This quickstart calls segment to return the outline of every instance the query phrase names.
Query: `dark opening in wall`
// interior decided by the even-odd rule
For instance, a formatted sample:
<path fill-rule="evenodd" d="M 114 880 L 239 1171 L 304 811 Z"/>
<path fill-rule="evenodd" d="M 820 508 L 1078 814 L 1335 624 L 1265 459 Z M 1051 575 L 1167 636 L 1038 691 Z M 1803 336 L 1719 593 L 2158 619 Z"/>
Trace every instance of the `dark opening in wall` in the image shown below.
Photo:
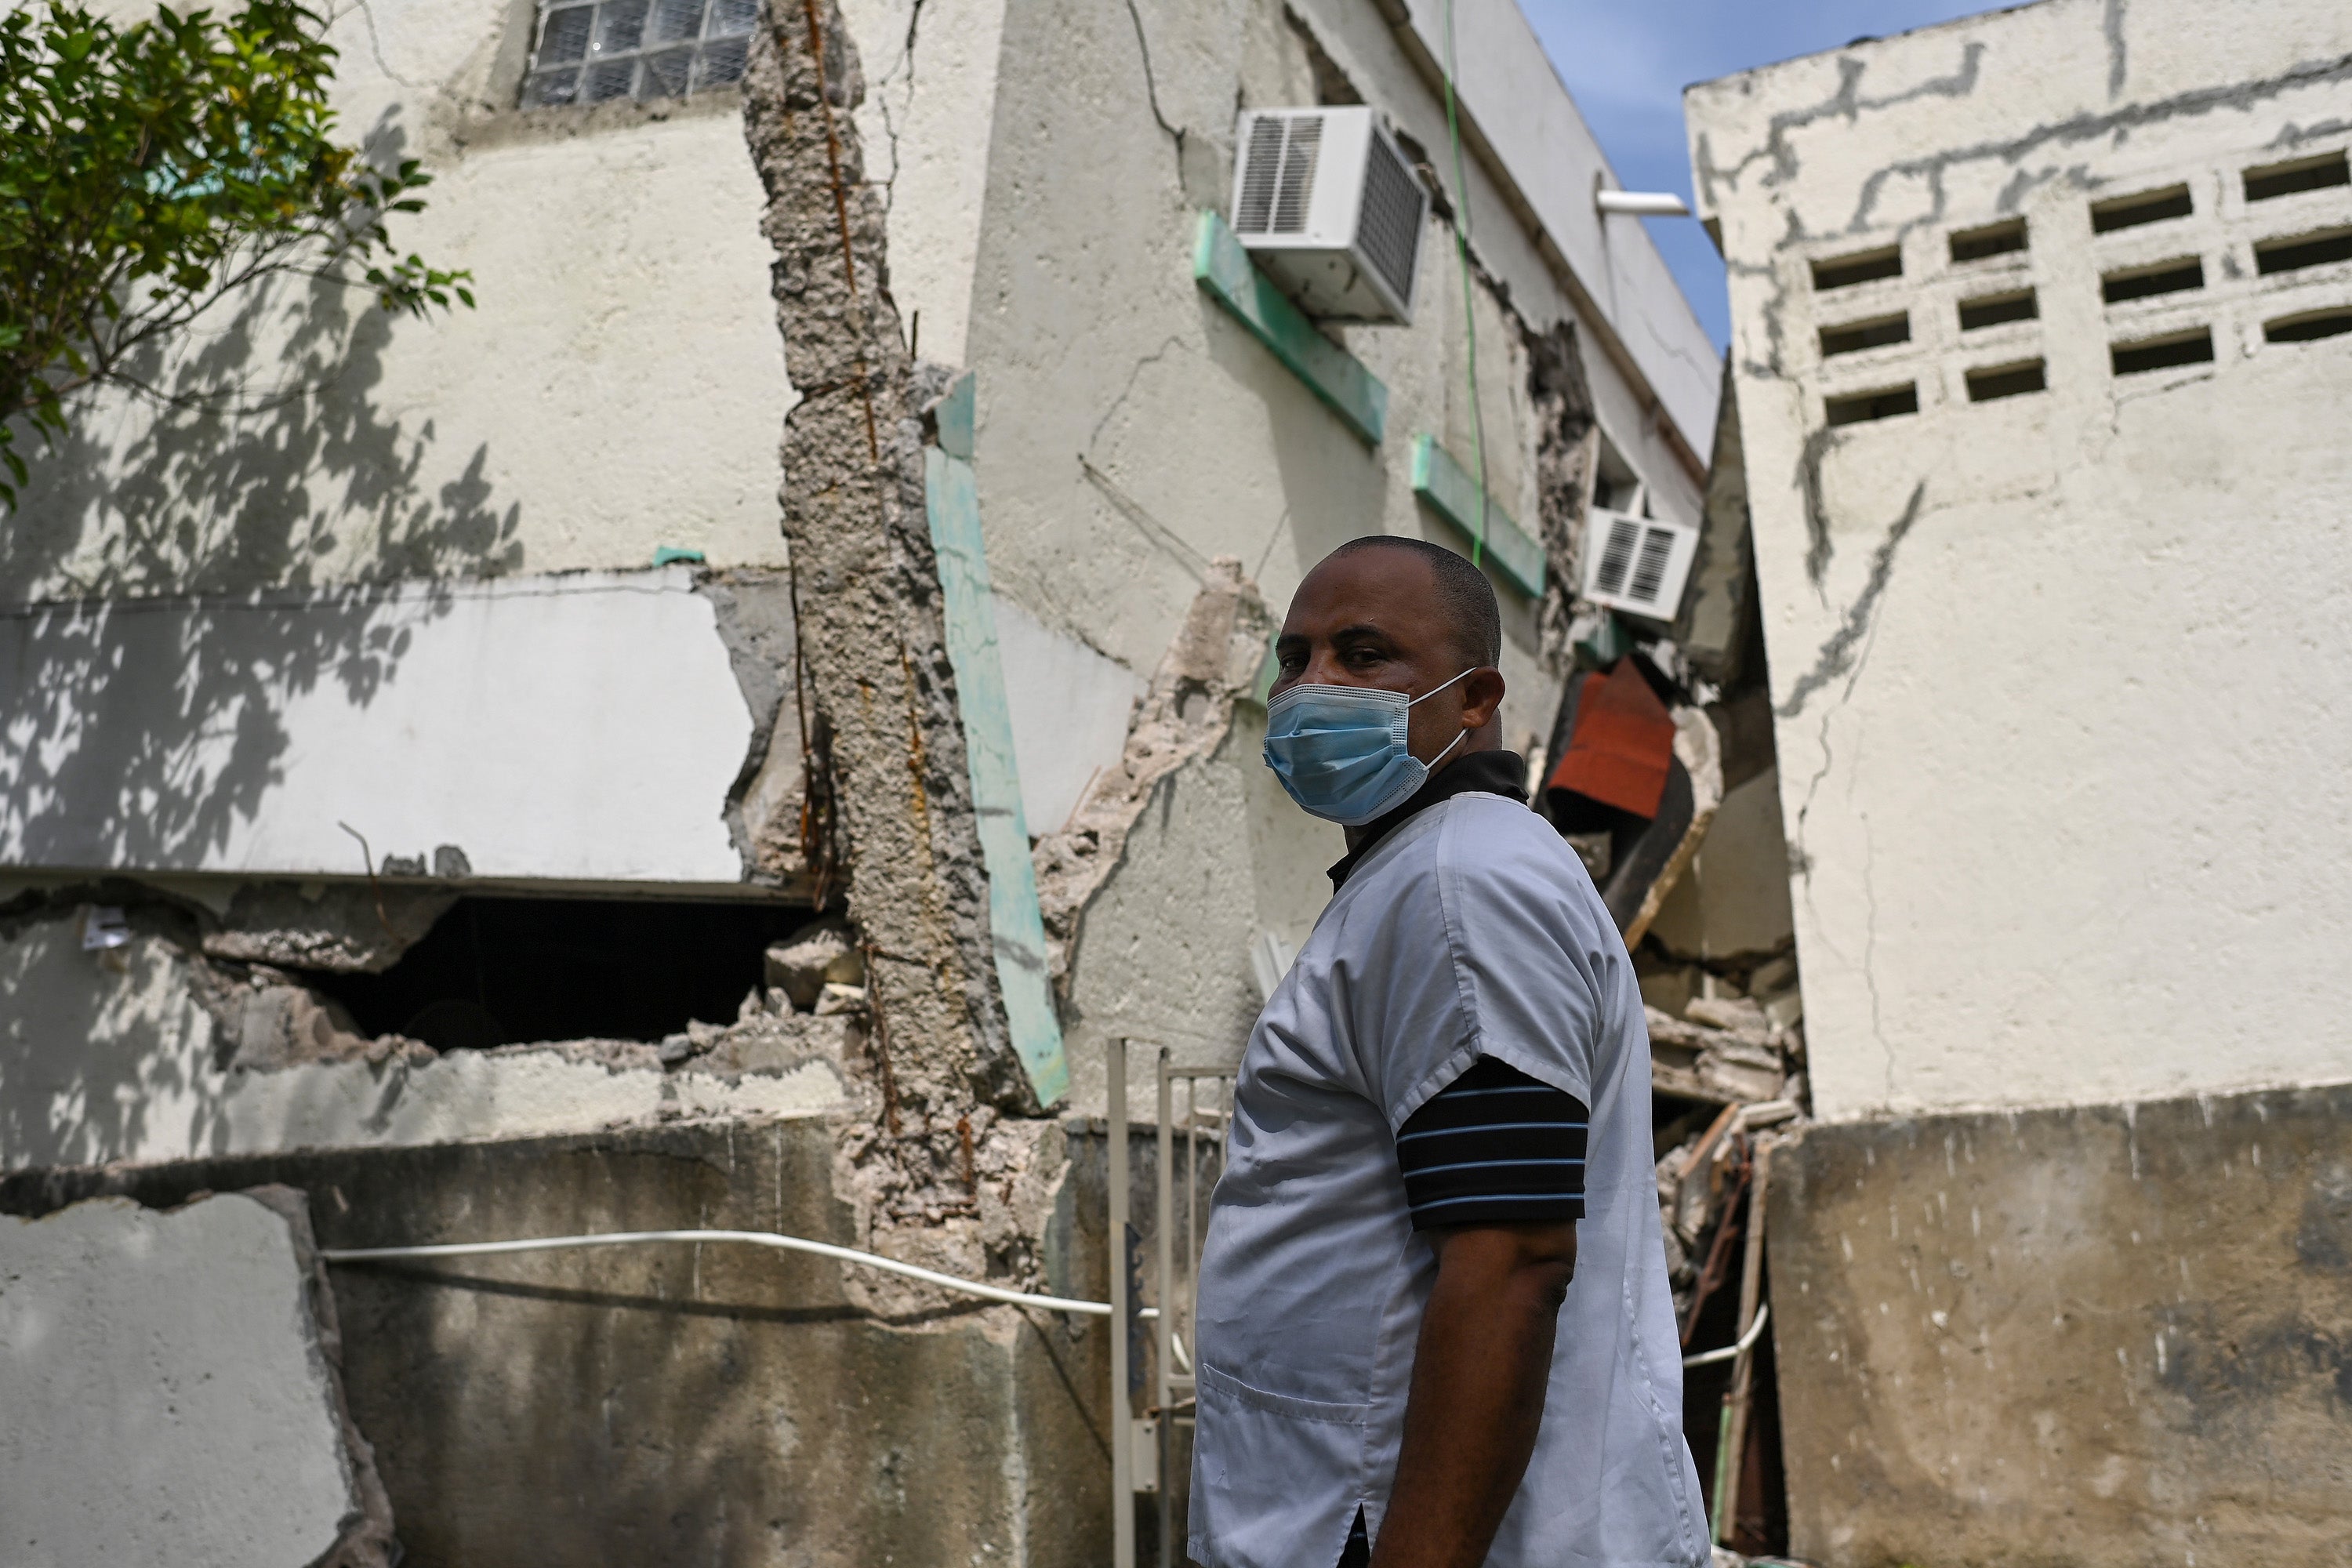
<path fill-rule="evenodd" d="M 1821 353 L 1824 358 L 1885 345 L 1909 342 L 1911 336 L 1909 318 L 1906 312 L 1832 327 L 1822 327 L 1820 331 Z"/>
<path fill-rule="evenodd" d="M 2352 259 L 2352 228 L 2343 228 L 2261 242 L 2254 248 L 2257 273 L 2266 276 L 2296 269 Z"/>
<path fill-rule="evenodd" d="M 377 974 L 307 973 L 304 981 L 343 1005 L 368 1035 L 398 1034 L 446 1049 L 584 1038 L 657 1041 L 693 1022 L 732 1023 L 746 994 L 764 981 L 764 951 L 814 918 L 810 909 L 769 903 L 471 898 L 458 900 L 390 969 Z"/>
<path fill-rule="evenodd" d="M 1965 378 L 1970 402 L 1981 403 L 2021 395 L 2044 391 L 2046 386 L 2044 363 L 2041 359 L 2014 364 L 1969 371 Z"/>
<path fill-rule="evenodd" d="M 1949 240 L 1950 259 L 1956 263 L 1978 260 L 2000 255 L 2024 251 L 2029 247 L 2026 221 L 2019 218 L 1953 234 Z"/>
<path fill-rule="evenodd" d="M 1961 300 L 1958 309 L 1961 331 L 1972 331 L 2013 321 L 2038 319 L 2038 304 L 2034 290 L 2028 289 Z"/>
<path fill-rule="evenodd" d="M 2156 191 L 2137 194 L 2092 205 L 2090 210 L 2094 233 L 2103 234 L 2143 225 L 2190 216 L 2194 207 L 2188 185 L 2182 184 Z"/>
<path fill-rule="evenodd" d="M 1811 266 L 1813 286 L 1818 290 L 1829 290 L 1903 275 L 1899 247 L 1890 247 L 1839 258 L 1815 260 Z"/>
<path fill-rule="evenodd" d="M 2280 163 L 2246 169 L 2243 173 L 2244 195 L 2249 202 L 2266 200 L 2311 190 L 2352 184 L 2352 164 L 2344 150 L 2334 153 Z"/>
<path fill-rule="evenodd" d="M 1919 405 L 1916 384 L 1825 399 L 1825 422 L 1832 427 L 1916 413 Z"/>
<path fill-rule="evenodd" d="M 2102 277 L 2103 300 L 2109 304 L 2203 288 L 2205 283 L 2200 258 L 2189 258 L 2111 272 Z"/>
<path fill-rule="evenodd" d="M 2265 340 L 2272 342 L 2296 342 L 2315 341 L 2352 332 L 2352 308 L 2338 308 L 2273 320 L 2264 324 Z"/>
<path fill-rule="evenodd" d="M 2200 328 L 2191 331 L 2129 343 L 2114 344 L 2111 349 L 2112 370 L 2116 375 L 2137 374 L 2193 363 L 2212 362 L 2215 357 L 2210 329 Z"/>

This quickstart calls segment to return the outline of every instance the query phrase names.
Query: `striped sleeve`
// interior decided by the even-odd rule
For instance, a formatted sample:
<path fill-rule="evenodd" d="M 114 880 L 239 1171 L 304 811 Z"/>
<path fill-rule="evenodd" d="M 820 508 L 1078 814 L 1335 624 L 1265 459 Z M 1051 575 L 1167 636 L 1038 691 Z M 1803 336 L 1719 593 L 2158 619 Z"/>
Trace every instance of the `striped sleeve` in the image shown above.
<path fill-rule="evenodd" d="M 1483 1057 L 1410 1116 L 1396 1138 L 1398 1157 L 1415 1229 L 1517 1222 L 1574 1220 L 1583 1216 L 1588 1110 L 1578 1100 L 1494 1058 Z"/>

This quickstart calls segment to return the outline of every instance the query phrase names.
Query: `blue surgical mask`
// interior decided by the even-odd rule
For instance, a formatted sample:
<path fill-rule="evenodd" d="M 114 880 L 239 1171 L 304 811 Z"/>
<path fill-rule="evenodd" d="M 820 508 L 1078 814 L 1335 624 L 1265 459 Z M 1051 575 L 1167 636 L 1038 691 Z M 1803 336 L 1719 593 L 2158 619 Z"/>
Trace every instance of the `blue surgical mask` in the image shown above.
<path fill-rule="evenodd" d="M 1307 812 L 1347 826 L 1364 826 L 1404 803 L 1423 786 L 1432 771 L 1469 733 L 1466 730 L 1429 764 L 1413 758 L 1406 746 L 1409 707 L 1450 687 L 1473 671 L 1466 669 L 1418 698 L 1381 689 L 1311 684 L 1293 686 L 1270 700 L 1263 757 L 1291 797 Z"/>

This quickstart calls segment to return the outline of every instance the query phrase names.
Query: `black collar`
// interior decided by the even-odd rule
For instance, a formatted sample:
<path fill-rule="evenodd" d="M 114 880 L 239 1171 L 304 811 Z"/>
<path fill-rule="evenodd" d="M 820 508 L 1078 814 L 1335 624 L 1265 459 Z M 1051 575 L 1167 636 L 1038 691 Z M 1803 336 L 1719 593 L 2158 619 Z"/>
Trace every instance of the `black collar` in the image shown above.
<path fill-rule="evenodd" d="M 1384 837 L 1414 815 L 1457 794 L 1477 792 L 1507 796 L 1524 804 L 1528 800 L 1527 762 L 1514 752 L 1496 750 L 1472 752 L 1444 764 L 1404 804 L 1368 824 L 1359 845 L 1328 870 L 1336 892 L 1359 863 Z"/>

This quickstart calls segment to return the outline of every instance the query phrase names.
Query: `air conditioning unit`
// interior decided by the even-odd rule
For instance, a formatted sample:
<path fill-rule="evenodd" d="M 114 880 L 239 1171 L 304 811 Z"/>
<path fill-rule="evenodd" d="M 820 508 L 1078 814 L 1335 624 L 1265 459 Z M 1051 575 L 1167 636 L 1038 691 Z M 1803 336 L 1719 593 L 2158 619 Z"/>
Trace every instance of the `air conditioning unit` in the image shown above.
<path fill-rule="evenodd" d="M 1634 616 L 1658 621 L 1673 621 L 1677 616 L 1697 547 L 1698 529 L 1676 522 L 1595 508 L 1589 512 L 1584 542 L 1582 595 L 1589 601 Z"/>
<path fill-rule="evenodd" d="M 1238 241 L 1311 319 L 1408 324 L 1428 203 L 1427 194 L 1372 108 L 1357 106 L 1247 110 L 1240 116 L 1231 225 Z"/>

